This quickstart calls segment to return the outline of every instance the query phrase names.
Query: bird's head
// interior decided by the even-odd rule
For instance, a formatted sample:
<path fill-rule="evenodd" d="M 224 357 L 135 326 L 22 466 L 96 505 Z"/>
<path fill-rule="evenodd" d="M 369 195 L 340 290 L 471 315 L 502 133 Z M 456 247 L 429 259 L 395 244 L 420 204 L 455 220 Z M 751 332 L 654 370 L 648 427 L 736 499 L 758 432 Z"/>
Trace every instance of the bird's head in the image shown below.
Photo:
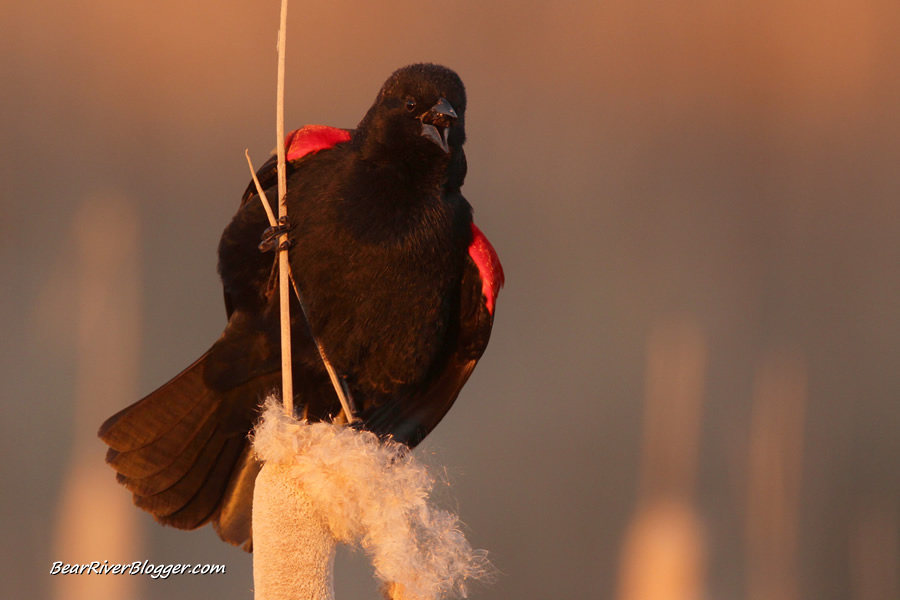
<path fill-rule="evenodd" d="M 415 64 L 396 70 L 383 85 L 374 104 L 360 124 L 358 130 L 364 137 L 364 142 L 375 153 L 387 151 L 395 157 L 399 154 L 434 161 L 446 157 L 452 160 L 454 155 L 461 153 L 465 137 L 464 119 L 466 106 L 466 94 L 462 81 L 456 73 L 443 66 L 431 64 Z"/>

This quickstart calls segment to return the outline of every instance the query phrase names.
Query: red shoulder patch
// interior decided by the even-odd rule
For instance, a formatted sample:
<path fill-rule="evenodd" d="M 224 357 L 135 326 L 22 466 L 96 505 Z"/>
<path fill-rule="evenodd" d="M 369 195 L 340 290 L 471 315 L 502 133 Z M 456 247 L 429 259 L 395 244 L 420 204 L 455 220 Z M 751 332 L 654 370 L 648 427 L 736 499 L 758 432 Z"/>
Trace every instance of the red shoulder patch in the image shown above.
<path fill-rule="evenodd" d="M 349 131 L 342 129 L 328 126 L 316 125 L 307 125 L 299 129 L 293 131 L 287 135 L 285 140 L 286 154 L 286 160 L 290 161 L 297 160 L 308 154 L 333 147 L 338 144 L 349 141 L 351 137 Z"/>
<path fill-rule="evenodd" d="M 498 255 L 493 247 L 479 228 L 473 222 L 471 226 L 473 235 L 473 240 L 469 247 L 469 254 L 478 268 L 482 282 L 482 290 L 489 313 L 493 315 L 494 306 L 498 294 L 505 282 L 505 276 Z"/>

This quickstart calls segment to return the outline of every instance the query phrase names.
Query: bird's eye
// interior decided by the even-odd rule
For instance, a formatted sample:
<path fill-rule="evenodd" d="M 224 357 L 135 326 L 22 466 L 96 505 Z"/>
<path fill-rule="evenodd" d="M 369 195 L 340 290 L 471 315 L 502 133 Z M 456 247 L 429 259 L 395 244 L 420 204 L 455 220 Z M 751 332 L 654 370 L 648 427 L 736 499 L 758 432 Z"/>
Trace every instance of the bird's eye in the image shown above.
<path fill-rule="evenodd" d="M 416 100 L 411 96 L 407 96 L 405 100 L 405 106 L 407 110 L 407 111 L 412 112 L 416 107 Z"/>

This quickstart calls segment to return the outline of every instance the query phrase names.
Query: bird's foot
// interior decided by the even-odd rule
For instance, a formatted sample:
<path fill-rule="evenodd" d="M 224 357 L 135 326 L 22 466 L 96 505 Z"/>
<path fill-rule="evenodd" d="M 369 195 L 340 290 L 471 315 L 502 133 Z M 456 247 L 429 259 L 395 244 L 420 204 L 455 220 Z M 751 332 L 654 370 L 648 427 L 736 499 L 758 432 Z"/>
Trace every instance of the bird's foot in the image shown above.
<path fill-rule="evenodd" d="M 280 236 L 288 233 L 294 227 L 287 221 L 287 217 L 283 216 L 278 219 L 278 224 L 270 227 L 265 230 L 262 235 L 262 240 L 258 247 L 261 252 L 268 252 L 277 249 L 280 251 L 288 249 L 294 242 L 289 238 L 280 244 L 277 242 Z"/>

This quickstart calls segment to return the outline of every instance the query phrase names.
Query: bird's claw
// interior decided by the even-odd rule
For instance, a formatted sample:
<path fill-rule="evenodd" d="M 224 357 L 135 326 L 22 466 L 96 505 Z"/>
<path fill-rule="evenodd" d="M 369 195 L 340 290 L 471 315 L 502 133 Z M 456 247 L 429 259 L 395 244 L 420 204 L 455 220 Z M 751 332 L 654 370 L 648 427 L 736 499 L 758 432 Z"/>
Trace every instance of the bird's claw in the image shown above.
<path fill-rule="evenodd" d="M 287 217 L 279 217 L 277 225 L 268 227 L 262 234 L 262 240 L 258 247 L 261 252 L 268 252 L 277 249 L 280 251 L 290 248 L 293 244 L 293 240 L 289 239 L 279 244 L 278 239 L 281 235 L 286 234 L 294 227 L 287 221 Z"/>

